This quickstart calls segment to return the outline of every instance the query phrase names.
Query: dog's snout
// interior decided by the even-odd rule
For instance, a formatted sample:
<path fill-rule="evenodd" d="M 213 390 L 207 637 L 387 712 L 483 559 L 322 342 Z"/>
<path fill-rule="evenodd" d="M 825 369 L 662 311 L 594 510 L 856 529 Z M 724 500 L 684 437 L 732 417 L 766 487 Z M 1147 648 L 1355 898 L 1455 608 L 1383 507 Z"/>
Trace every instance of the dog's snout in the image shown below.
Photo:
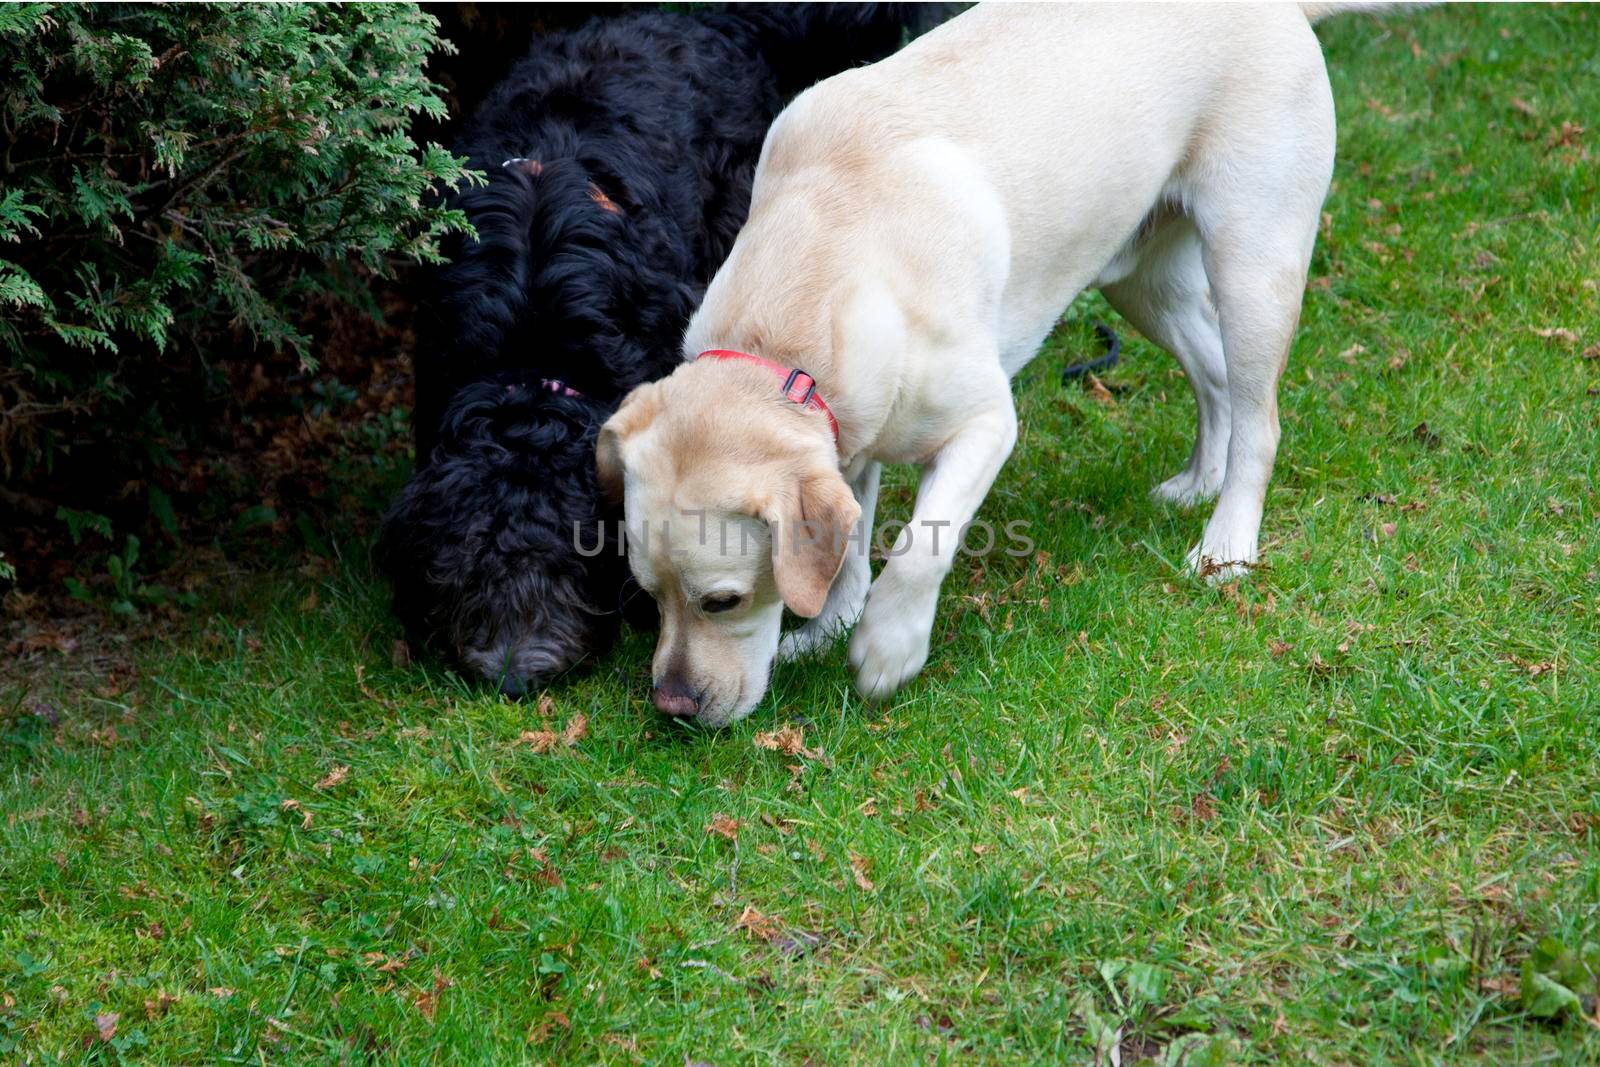
<path fill-rule="evenodd" d="M 652 694 L 653 701 L 657 709 L 664 714 L 676 718 L 691 717 L 697 714 L 700 708 L 699 694 L 678 678 L 669 677 L 655 685 Z"/>
<path fill-rule="evenodd" d="M 539 678 L 526 678 L 510 674 L 506 674 L 500 678 L 499 687 L 502 696 L 513 699 L 520 699 L 527 695 L 533 689 L 538 687 Z"/>

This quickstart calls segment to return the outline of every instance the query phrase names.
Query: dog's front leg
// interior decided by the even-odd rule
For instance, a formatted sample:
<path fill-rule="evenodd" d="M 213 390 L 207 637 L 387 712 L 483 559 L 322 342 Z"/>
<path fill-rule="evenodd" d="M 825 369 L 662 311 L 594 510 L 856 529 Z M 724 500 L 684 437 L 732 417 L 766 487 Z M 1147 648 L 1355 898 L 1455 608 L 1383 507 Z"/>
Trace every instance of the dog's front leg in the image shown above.
<path fill-rule="evenodd" d="M 996 365 L 994 382 L 974 396 L 967 419 L 924 468 L 911 521 L 899 536 L 880 575 L 872 585 L 862 617 L 848 648 L 858 691 L 869 699 L 886 699 L 919 672 L 926 661 L 940 586 L 953 564 L 963 530 L 973 518 L 1014 445 L 1018 427 L 1007 380 Z"/>
<path fill-rule="evenodd" d="M 783 637 L 776 656 L 781 663 L 803 658 L 828 646 L 860 617 L 871 581 L 870 551 L 875 509 L 882 467 L 880 463 L 869 462 L 849 484 L 862 512 L 853 536 L 847 545 L 841 568 L 831 585 L 822 612 Z"/>

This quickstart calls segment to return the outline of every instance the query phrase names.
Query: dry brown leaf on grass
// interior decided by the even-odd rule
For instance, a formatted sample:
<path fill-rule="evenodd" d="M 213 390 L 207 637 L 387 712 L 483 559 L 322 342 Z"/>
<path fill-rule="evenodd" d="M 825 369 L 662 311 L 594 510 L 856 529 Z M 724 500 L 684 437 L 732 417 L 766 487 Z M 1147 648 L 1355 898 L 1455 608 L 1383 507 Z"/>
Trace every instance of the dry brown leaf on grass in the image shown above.
<path fill-rule="evenodd" d="M 1415 442 L 1429 449 L 1437 449 L 1442 442 L 1442 438 L 1436 433 L 1431 430 L 1426 421 L 1418 423 L 1409 433 L 1410 438 Z"/>
<path fill-rule="evenodd" d="M 530 847 L 526 852 L 538 867 L 533 876 L 534 880 L 550 888 L 559 888 L 564 884 L 559 873 L 549 860 L 546 851 L 541 847 Z"/>
<path fill-rule="evenodd" d="M 1520 985 L 1518 979 L 1512 976 L 1498 976 L 1480 980 L 1480 989 L 1508 996 L 1517 996 L 1520 992 Z"/>
<path fill-rule="evenodd" d="M 1542 338 L 1559 341 L 1564 344 L 1575 345 L 1579 343 L 1580 337 L 1575 331 L 1564 327 L 1536 328 L 1531 328 L 1533 333 Z"/>
<path fill-rule="evenodd" d="M 308 810 L 304 810 L 299 802 L 293 799 L 287 798 L 280 802 L 280 810 L 287 812 L 302 811 L 301 826 L 302 830 L 309 830 L 313 823 L 313 814 Z"/>
<path fill-rule="evenodd" d="M 710 822 L 705 828 L 706 833 L 720 836 L 730 841 L 736 841 L 741 822 L 722 813 L 715 813 Z"/>
<path fill-rule="evenodd" d="M 97 1014 L 92 1018 L 99 1040 L 103 1042 L 108 1042 L 112 1040 L 116 1033 L 117 1024 L 119 1019 L 119 1013 L 114 1013 Z"/>
<path fill-rule="evenodd" d="M 1528 661 L 1509 654 L 1504 657 L 1505 661 L 1524 671 L 1530 676 L 1536 678 L 1544 674 L 1556 671 L 1559 667 L 1555 661 Z"/>
<path fill-rule="evenodd" d="M 77 640 L 59 631 L 46 631 L 19 638 L 11 643 L 9 648 L 12 653 L 18 655 L 35 652 L 51 650 L 65 654 L 74 651 L 78 644 Z"/>
<path fill-rule="evenodd" d="M 320 791 L 330 789 L 344 782 L 349 777 L 350 769 L 347 765 L 334 765 L 326 775 L 314 784 L 314 788 Z"/>
<path fill-rule="evenodd" d="M 413 1004 L 422 1016 L 429 1022 L 433 1022 L 443 991 L 454 983 L 443 977 L 439 969 L 435 967 L 431 990 L 419 990 L 413 994 Z"/>
<path fill-rule="evenodd" d="M 619 1048 L 637 1058 L 639 1051 L 637 1038 L 628 1035 L 612 1032 L 604 1035 L 603 1040 L 607 1043 Z"/>
<path fill-rule="evenodd" d="M 161 1017 L 172 1005 L 177 1003 L 178 997 L 162 991 L 154 998 L 146 999 L 143 1004 L 147 1021 L 153 1021 Z"/>
<path fill-rule="evenodd" d="M 734 928 L 745 931 L 752 939 L 770 942 L 782 932 L 783 926 L 782 922 L 778 917 L 765 915 L 752 906 L 747 905 L 734 922 Z"/>
<path fill-rule="evenodd" d="M 805 747 L 803 728 L 790 725 L 785 725 L 776 731 L 755 733 L 752 743 L 757 747 L 790 756 L 798 755 L 814 761 L 821 761 L 824 757 L 821 749 L 809 749 Z"/>
<path fill-rule="evenodd" d="M 1586 131 L 1585 127 L 1570 120 L 1563 120 L 1558 129 L 1553 129 L 1546 143 L 1546 148 L 1552 148 L 1577 145 Z"/>
<path fill-rule="evenodd" d="M 1086 390 L 1094 401 L 1102 405 L 1113 406 L 1115 402 L 1114 395 L 1096 375 L 1091 372 L 1085 374 L 1084 379 Z"/>
<path fill-rule="evenodd" d="M 380 973 L 390 974 L 403 970 L 412 958 L 418 954 L 415 949 L 409 949 L 399 957 L 391 957 L 381 952 L 369 952 L 363 954 L 363 960 L 376 971 Z"/>
<path fill-rule="evenodd" d="M 868 876 L 867 872 L 870 868 L 870 861 L 866 858 L 851 852 L 849 862 L 853 875 L 855 885 L 864 892 L 875 892 L 875 886 Z"/>
<path fill-rule="evenodd" d="M 792 755 L 799 751 L 803 743 L 803 732 L 798 728 L 786 726 L 776 731 L 768 732 L 757 731 L 753 738 L 753 743 L 756 747 Z"/>
<path fill-rule="evenodd" d="M 1390 107 L 1374 98 L 1368 98 L 1364 104 L 1367 108 L 1383 117 L 1392 121 L 1397 117 L 1395 111 Z"/>
<path fill-rule="evenodd" d="M 358 690 L 368 699 L 391 711 L 395 709 L 392 702 L 381 697 L 368 687 L 365 681 L 365 665 L 356 663 L 354 670 Z"/>
<path fill-rule="evenodd" d="M 575 714 L 560 733 L 547 728 L 535 731 L 523 731 L 517 739 L 519 743 L 527 743 L 536 754 L 543 754 L 563 745 L 568 748 L 574 748 L 587 734 L 587 716 L 580 712 Z"/>

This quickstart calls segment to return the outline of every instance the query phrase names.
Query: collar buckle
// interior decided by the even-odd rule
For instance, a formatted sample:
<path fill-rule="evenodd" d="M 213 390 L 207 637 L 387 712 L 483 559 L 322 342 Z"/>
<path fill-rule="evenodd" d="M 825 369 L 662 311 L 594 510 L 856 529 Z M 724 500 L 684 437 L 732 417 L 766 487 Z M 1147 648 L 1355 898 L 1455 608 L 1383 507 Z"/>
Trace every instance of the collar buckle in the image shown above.
<path fill-rule="evenodd" d="M 815 393 L 816 385 L 814 378 L 800 368 L 794 368 L 789 374 L 783 386 L 783 394 L 793 402 L 803 406 L 808 405 Z M 796 395 L 796 388 L 804 389 L 803 393 Z"/>
<path fill-rule="evenodd" d="M 754 363 L 784 377 L 782 395 L 788 400 L 800 406 L 818 411 L 825 417 L 836 443 L 839 436 L 837 421 L 821 395 L 817 394 L 816 380 L 809 373 L 799 368 L 787 368 L 774 362 L 752 354 L 730 349 L 708 349 L 700 353 L 696 358 L 709 358 L 719 360 L 740 360 Z"/>

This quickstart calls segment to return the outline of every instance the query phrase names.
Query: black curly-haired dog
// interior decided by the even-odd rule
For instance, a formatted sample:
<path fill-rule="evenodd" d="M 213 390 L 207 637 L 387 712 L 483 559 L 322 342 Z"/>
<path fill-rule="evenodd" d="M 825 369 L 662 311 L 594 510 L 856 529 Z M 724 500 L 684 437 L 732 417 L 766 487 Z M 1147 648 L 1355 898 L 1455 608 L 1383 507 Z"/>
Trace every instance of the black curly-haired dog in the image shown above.
<path fill-rule="evenodd" d="M 451 197 L 477 230 L 435 277 L 419 329 L 414 420 L 419 467 L 384 519 L 377 557 L 393 583 L 395 608 L 411 637 L 516 696 L 606 648 L 615 637 L 625 599 L 653 617 L 648 597 L 626 597 L 629 571 L 615 541 L 618 515 L 597 490 L 592 449 L 600 426 L 635 385 L 665 375 L 679 359 L 684 326 L 746 217 L 753 171 L 766 128 L 789 96 L 839 69 L 883 57 L 938 14 L 938 5 L 774 4 L 692 13 L 652 13 L 605 19 L 538 41 L 478 110 L 456 146 L 489 180 Z"/>

